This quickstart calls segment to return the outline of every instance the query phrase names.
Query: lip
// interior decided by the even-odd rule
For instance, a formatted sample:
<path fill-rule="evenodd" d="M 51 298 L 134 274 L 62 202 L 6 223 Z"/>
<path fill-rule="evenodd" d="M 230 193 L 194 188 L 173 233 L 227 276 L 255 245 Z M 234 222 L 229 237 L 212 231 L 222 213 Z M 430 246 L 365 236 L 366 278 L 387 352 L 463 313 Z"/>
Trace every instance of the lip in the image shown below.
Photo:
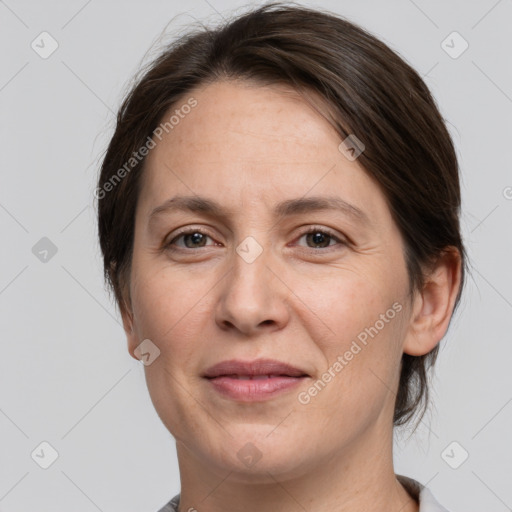
<path fill-rule="evenodd" d="M 294 377 L 307 376 L 307 372 L 301 369 L 280 361 L 272 359 L 258 359 L 250 361 L 233 359 L 223 361 L 212 366 L 206 370 L 202 376 L 208 378 L 213 378 L 221 376 L 234 375 L 248 376 L 269 375 L 280 375 L 290 377 Z"/>
<path fill-rule="evenodd" d="M 305 371 L 286 363 L 270 359 L 259 359 L 254 361 L 227 360 L 208 368 L 202 376 L 211 384 L 214 390 L 227 397 L 241 401 L 260 401 L 270 399 L 294 388 L 309 376 Z"/>

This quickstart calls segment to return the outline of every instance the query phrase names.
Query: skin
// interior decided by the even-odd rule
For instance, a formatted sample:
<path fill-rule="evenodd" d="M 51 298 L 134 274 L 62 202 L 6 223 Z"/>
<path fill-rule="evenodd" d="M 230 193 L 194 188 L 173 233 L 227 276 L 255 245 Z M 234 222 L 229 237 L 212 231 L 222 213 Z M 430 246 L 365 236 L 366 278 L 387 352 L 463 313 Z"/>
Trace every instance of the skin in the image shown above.
<path fill-rule="evenodd" d="M 460 259 L 451 251 L 439 261 L 422 292 L 410 297 L 402 240 L 379 186 L 366 174 L 358 162 L 348 160 L 338 149 L 341 139 L 322 115 L 299 95 L 280 86 L 258 86 L 226 80 L 192 91 L 198 103 L 148 154 L 136 215 L 134 247 L 129 287 L 130 307 L 122 313 L 130 354 L 138 360 L 135 350 L 143 339 L 151 339 L 161 353 L 144 371 L 155 410 L 176 440 L 181 480 L 181 512 L 193 507 L 200 512 L 279 510 L 283 511 L 418 511 L 418 505 L 396 480 L 392 460 L 392 420 L 402 353 L 418 355 L 430 352 L 447 330 L 460 280 Z M 297 388 L 266 401 L 244 402 L 223 397 L 200 374 L 213 364 L 229 359 L 251 360 L 262 357 L 277 359 L 301 368 L 311 376 Z M 351 345 L 361 332 L 373 325 L 396 302 L 403 307 L 308 404 L 299 403 L 298 393 L 309 389 Z M 311 211 L 280 219 L 271 210 L 281 200 L 315 196 L 336 196 L 361 209 L 369 220 L 365 224 L 339 210 Z M 166 212 L 149 221 L 151 211 L 175 195 L 196 195 L 220 201 L 227 214 L 220 218 L 199 212 Z M 249 264 L 235 250 L 250 235 L 261 245 L 262 253 Z M 236 454 L 247 443 L 252 443 L 262 457 L 249 468 Z M 208 236 L 198 240 L 190 236 L 177 238 L 178 228 L 201 229 Z M 319 240 L 303 233 L 314 227 L 334 234 Z"/>

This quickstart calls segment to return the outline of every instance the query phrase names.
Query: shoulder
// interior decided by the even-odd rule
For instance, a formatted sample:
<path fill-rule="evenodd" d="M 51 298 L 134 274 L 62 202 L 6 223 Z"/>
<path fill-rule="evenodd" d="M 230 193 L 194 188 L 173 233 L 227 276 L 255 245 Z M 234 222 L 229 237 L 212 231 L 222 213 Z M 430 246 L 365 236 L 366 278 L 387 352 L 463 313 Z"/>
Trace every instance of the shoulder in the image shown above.
<path fill-rule="evenodd" d="M 178 510 L 179 501 L 180 497 L 180 494 L 179 494 L 175 496 L 164 506 L 157 512 L 177 512 Z"/>
<path fill-rule="evenodd" d="M 439 504 L 429 489 L 423 486 L 420 495 L 420 512 L 449 512 L 448 510 Z"/>
<path fill-rule="evenodd" d="M 449 512 L 448 510 L 439 504 L 429 489 L 413 479 L 402 475 L 397 475 L 398 479 L 413 498 L 419 502 L 419 512 Z M 177 512 L 180 498 L 180 493 L 171 499 L 165 506 L 161 508 L 158 512 Z"/>
<path fill-rule="evenodd" d="M 425 486 L 413 479 L 402 475 L 396 475 L 399 481 L 413 498 L 419 502 L 419 512 L 450 512 L 439 503 L 438 503 L 431 491 Z"/>

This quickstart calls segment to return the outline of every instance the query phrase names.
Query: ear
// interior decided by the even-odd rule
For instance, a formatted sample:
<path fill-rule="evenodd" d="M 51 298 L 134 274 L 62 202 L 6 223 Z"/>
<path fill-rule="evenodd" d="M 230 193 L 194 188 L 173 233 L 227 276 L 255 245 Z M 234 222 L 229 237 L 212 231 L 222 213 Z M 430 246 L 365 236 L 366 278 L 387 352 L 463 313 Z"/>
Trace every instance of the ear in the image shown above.
<path fill-rule="evenodd" d="M 447 331 L 453 312 L 455 302 L 461 283 L 461 257 L 459 251 L 455 248 L 449 247 L 441 255 L 425 280 L 425 284 L 421 292 L 417 292 L 414 299 L 410 323 L 403 347 L 404 352 L 413 356 L 425 355 L 435 348 Z"/>
<path fill-rule="evenodd" d="M 121 314 L 123 325 L 124 330 L 127 338 L 128 350 L 131 356 L 138 361 L 140 360 L 135 354 L 135 350 L 140 343 L 135 327 L 134 316 L 130 306 L 125 303 L 121 309 Z"/>

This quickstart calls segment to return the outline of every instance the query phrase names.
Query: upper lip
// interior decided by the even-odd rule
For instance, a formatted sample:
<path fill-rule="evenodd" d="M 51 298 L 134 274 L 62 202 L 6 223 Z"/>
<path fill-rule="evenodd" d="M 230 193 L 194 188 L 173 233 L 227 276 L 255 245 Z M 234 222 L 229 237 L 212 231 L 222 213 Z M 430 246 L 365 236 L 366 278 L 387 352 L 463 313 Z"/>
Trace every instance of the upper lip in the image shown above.
<path fill-rule="evenodd" d="M 246 376 L 269 375 L 281 375 L 295 377 L 308 376 L 306 372 L 289 364 L 277 360 L 267 359 L 259 359 L 251 361 L 245 361 L 233 359 L 220 362 L 210 367 L 204 372 L 203 377 L 209 378 L 213 378 L 221 376 L 233 375 Z"/>

